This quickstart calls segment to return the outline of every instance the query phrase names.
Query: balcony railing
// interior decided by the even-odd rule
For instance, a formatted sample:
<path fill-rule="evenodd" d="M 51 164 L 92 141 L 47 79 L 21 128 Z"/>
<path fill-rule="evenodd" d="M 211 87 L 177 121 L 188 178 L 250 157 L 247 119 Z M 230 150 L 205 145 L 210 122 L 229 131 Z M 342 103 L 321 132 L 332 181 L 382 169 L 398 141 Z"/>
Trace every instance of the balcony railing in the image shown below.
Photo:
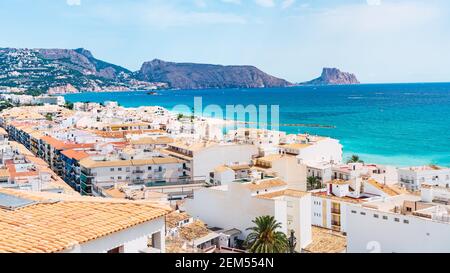
<path fill-rule="evenodd" d="M 331 211 L 331 213 L 336 214 L 341 214 L 341 210 L 340 209 L 336 209 L 332 208 Z"/>

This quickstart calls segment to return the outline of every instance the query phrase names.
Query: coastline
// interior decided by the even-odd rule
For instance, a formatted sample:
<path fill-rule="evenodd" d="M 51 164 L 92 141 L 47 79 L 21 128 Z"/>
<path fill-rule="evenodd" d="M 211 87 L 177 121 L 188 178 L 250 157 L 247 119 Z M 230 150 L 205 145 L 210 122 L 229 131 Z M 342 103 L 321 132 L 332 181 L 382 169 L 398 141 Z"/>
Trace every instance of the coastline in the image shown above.
<path fill-rule="evenodd" d="M 450 108 L 445 107 L 450 103 L 450 84 L 421 84 L 417 85 L 413 84 L 371 85 L 338 86 L 302 87 L 293 87 L 281 89 L 227 89 L 210 91 L 206 90 L 186 90 L 174 92 L 167 90 L 158 90 L 159 96 L 149 96 L 143 91 L 104 93 L 84 93 L 65 95 L 66 100 L 74 102 L 103 102 L 107 100 L 117 101 L 122 106 L 128 108 L 137 108 L 141 106 L 158 106 L 171 110 L 175 105 L 184 104 L 191 107 L 195 97 L 203 97 L 204 106 L 214 104 L 222 107 L 235 104 L 250 105 L 263 105 L 280 104 L 280 130 L 290 134 L 305 133 L 330 137 L 340 140 L 344 148 L 344 158 L 352 154 L 358 154 L 365 161 L 396 166 L 434 164 L 450 167 L 449 141 L 445 134 L 450 128 L 447 122 L 435 118 L 437 113 L 441 116 L 450 115 Z M 215 122 L 232 125 L 236 122 L 220 120 Z M 191 112 L 186 110 L 185 114 L 191 116 Z M 348 97 L 362 97 L 357 100 Z M 241 120 L 238 125 L 246 125 Z"/>

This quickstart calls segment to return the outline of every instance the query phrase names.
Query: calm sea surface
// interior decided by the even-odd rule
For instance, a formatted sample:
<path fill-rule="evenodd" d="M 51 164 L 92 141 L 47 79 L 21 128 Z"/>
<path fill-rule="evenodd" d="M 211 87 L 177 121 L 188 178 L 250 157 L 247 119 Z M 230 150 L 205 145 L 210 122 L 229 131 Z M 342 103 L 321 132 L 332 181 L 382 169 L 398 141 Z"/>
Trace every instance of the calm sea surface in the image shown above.
<path fill-rule="evenodd" d="M 290 88 L 256 89 L 232 89 L 159 91 L 155 97 L 144 92 L 94 93 L 71 94 L 65 96 L 66 100 L 74 102 L 79 101 L 102 102 L 110 100 L 117 101 L 124 107 L 136 107 L 146 105 L 158 105 L 171 110 L 176 105 L 182 104 L 193 106 L 195 97 L 202 97 L 204 107 L 210 104 L 217 104 L 225 109 L 225 105 L 280 105 L 280 124 L 324 125 L 328 128 L 320 128 L 312 126 L 286 126 L 279 129 L 292 133 L 308 133 L 329 136 L 339 139 L 344 146 L 345 157 L 356 153 L 367 162 L 398 165 L 438 164 L 450 167 L 450 83 L 435 83 L 431 84 L 384 84 L 341 86 L 309 86 Z"/>

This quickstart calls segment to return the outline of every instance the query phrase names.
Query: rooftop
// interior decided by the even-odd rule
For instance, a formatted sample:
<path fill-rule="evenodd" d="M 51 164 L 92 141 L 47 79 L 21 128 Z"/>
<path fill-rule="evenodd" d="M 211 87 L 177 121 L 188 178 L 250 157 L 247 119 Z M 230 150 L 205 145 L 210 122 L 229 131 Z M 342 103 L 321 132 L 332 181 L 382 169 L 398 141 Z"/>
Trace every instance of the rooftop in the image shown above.
<path fill-rule="evenodd" d="M 123 200 L 75 196 L 45 192 L 29 192 L 7 189 L 0 189 L 0 193 L 15 198 L 28 200 L 30 204 L 14 209 L 0 208 L 0 252 L 33 252 L 59 252 L 70 248 L 77 244 L 81 244 L 131 227 L 163 216 L 170 212 L 170 208 L 156 205 L 152 203 Z"/>
<path fill-rule="evenodd" d="M 258 195 L 258 198 L 267 199 L 272 199 L 282 197 L 291 197 L 300 198 L 309 195 L 309 193 L 307 192 L 300 191 L 291 189 L 287 189 L 287 190 L 278 191 L 270 193 Z"/>
<path fill-rule="evenodd" d="M 313 226 L 312 229 L 312 243 L 308 245 L 305 249 L 305 251 L 313 253 L 342 253 L 346 251 L 347 244 L 346 241 L 346 237 L 335 233 L 330 230 Z"/>
<path fill-rule="evenodd" d="M 284 181 L 280 179 L 274 178 L 276 179 L 259 180 L 261 181 L 245 183 L 244 185 L 249 189 L 252 191 L 262 190 L 265 189 L 279 187 L 287 186 L 287 183 Z"/>

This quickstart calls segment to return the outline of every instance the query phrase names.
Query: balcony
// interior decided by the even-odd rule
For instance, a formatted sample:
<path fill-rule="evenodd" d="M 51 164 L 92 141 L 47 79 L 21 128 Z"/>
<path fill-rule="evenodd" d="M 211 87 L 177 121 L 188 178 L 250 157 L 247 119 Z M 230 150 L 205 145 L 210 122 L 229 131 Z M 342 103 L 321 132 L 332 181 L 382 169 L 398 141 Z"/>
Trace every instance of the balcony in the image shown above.
<path fill-rule="evenodd" d="M 332 208 L 331 211 L 332 214 L 341 214 L 341 210 L 340 209 Z"/>
<path fill-rule="evenodd" d="M 341 223 L 337 221 L 332 221 L 331 224 L 332 226 L 339 227 L 341 226 Z"/>
<path fill-rule="evenodd" d="M 136 174 L 142 174 L 145 172 L 142 170 L 135 170 L 131 173 Z"/>

